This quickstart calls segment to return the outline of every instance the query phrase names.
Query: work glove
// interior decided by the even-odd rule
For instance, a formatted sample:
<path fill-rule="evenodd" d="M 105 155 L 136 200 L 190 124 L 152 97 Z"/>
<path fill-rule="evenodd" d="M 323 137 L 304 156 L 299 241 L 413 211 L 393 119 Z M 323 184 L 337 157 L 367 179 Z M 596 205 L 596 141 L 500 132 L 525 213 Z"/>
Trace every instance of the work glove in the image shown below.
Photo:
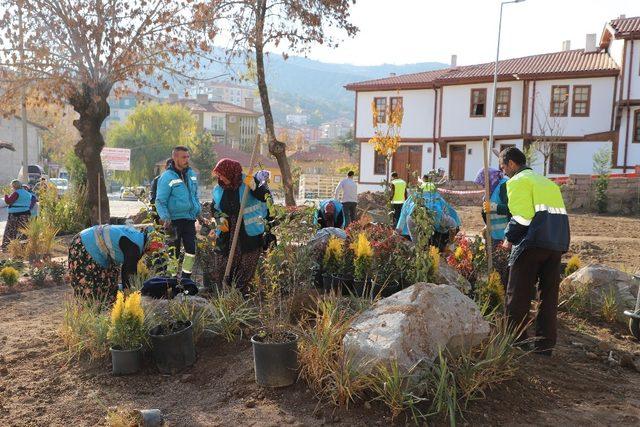
<path fill-rule="evenodd" d="M 226 219 L 222 219 L 220 224 L 217 227 L 217 229 L 224 233 L 229 232 L 229 228 L 228 223 Z"/>
<path fill-rule="evenodd" d="M 246 176 L 244 180 L 245 185 L 251 189 L 251 190 L 255 190 L 256 188 L 256 184 L 254 179 L 253 176 Z"/>
<path fill-rule="evenodd" d="M 484 202 L 483 203 L 483 211 L 484 213 L 495 212 L 497 208 L 497 204 L 489 202 L 490 201 L 486 201 Z"/>

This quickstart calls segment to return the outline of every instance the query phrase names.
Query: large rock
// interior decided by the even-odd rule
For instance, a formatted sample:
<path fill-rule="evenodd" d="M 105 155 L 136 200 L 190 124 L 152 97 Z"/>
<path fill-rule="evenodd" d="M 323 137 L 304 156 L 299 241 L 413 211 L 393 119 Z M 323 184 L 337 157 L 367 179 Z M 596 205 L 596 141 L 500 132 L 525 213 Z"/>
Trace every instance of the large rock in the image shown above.
<path fill-rule="evenodd" d="M 464 347 L 475 346 L 487 337 L 490 331 L 489 323 L 483 318 L 476 304 L 454 287 L 446 285 L 437 285 L 429 283 L 417 283 L 387 298 L 382 299 L 375 303 L 371 309 L 364 312 L 357 317 L 343 340 L 345 351 L 350 352 L 358 360 L 366 362 L 365 366 L 371 367 L 380 363 L 387 364 L 396 359 L 399 365 L 405 372 L 422 359 L 431 365 L 438 355 L 439 348 L 447 348 L 454 353 Z"/>
<path fill-rule="evenodd" d="M 564 279 L 560 285 L 561 293 L 565 298 L 579 291 L 586 291 L 590 302 L 596 309 L 601 309 L 605 296 L 610 295 L 615 296 L 619 316 L 619 320 L 624 321 L 625 317 L 622 311 L 634 308 L 638 291 L 638 281 L 634 280 L 630 274 L 606 266 L 593 264 L 582 268 Z"/>
<path fill-rule="evenodd" d="M 466 295 L 470 293 L 471 289 L 471 285 L 467 279 L 463 276 L 453 267 L 448 264 L 444 258 L 444 256 L 441 256 L 435 281 L 438 283 L 445 284 L 452 286 L 456 288 Z"/>

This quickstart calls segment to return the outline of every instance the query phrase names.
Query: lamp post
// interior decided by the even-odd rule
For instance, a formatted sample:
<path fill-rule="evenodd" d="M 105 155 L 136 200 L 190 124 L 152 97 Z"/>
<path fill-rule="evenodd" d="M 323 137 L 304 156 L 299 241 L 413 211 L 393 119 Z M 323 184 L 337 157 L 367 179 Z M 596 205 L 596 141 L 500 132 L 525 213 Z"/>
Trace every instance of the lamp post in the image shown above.
<path fill-rule="evenodd" d="M 501 2 L 500 10 L 497 42 L 496 57 L 494 65 L 494 70 L 492 96 L 492 103 L 490 115 L 489 145 L 489 157 L 488 162 L 491 163 L 491 158 L 490 154 L 494 146 L 494 129 L 495 113 L 497 102 L 496 96 L 497 90 L 498 63 L 499 59 L 501 30 L 503 6 L 506 4 L 523 2 L 526 0 L 511 0 Z"/>

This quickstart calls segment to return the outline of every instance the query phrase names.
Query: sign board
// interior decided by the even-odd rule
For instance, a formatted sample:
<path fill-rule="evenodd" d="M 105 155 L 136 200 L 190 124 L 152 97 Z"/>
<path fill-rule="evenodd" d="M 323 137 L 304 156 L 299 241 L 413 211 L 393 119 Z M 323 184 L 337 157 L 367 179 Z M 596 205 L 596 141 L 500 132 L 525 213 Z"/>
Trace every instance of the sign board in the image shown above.
<path fill-rule="evenodd" d="M 130 160 L 131 150 L 124 148 L 118 148 L 104 147 L 101 153 L 101 159 L 103 163 L 105 169 L 110 170 L 130 171 Z"/>

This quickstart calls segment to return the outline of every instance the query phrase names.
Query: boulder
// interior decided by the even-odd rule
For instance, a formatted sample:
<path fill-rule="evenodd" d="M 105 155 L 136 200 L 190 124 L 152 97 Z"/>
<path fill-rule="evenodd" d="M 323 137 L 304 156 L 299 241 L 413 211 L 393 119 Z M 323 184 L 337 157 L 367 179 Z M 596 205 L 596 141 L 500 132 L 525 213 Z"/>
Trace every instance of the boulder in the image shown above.
<path fill-rule="evenodd" d="M 211 310 L 211 305 L 206 299 L 198 296 L 179 294 L 173 300 L 161 299 L 156 299 L 146 296 L 142 296 L 141 302 L 143 309 L 148 316 L 153 316 L 154 320 L 154 323 L 162 323 L 171 320 L 170 311 L 171 306 L 174 306 L 183 302 L 186 302 L 195 306 L 195 313 L 199 314 L 202 310 Z"/>
<path fill-rule="evenodd" d="M 560 285 L 561 294 L 566 298 L 578 291 L 586 291 L 589 297 L 590 303 L 597 309 L 601 308 L 606 295 L 611 295 L 615 296 L 617 307 L 619 320 L 627 321 L 623 314 L 624 310 L 634 309 L 638 290 L 638 281 L 633 279 L 632 275 L 607 266 L 593 264 L 582 268 L 564 279 Z"/>
<path fill-rule="evenodd" d="M 455 286 L 417 283 L 387 298 L 379 300 L 368 310 L 362 313 L 354 320 L 350 329 L 343 339 L 344 349 L 369 368 L 381 363 L 388 364 L 395 359 L 400 367 L 405 373 L 420 360 L 431 364 L 436 359 L 440 348 L 446 348 L 454 353 L 464 348 L 477 345 L 489 335 L 490 325 L 482 316 L 475 302 L 461 293 Z"/>
<path fill-rule="evenodd" d="M 437 283 L 449 285 L 454 287 L 461 291 L 465 295 L 469 294 L 471 290 L 471 283 L 453 267 L 448 264 L 444 256 L 441 256 L 438 268 L 438 272 L 435 279 Z"/>

